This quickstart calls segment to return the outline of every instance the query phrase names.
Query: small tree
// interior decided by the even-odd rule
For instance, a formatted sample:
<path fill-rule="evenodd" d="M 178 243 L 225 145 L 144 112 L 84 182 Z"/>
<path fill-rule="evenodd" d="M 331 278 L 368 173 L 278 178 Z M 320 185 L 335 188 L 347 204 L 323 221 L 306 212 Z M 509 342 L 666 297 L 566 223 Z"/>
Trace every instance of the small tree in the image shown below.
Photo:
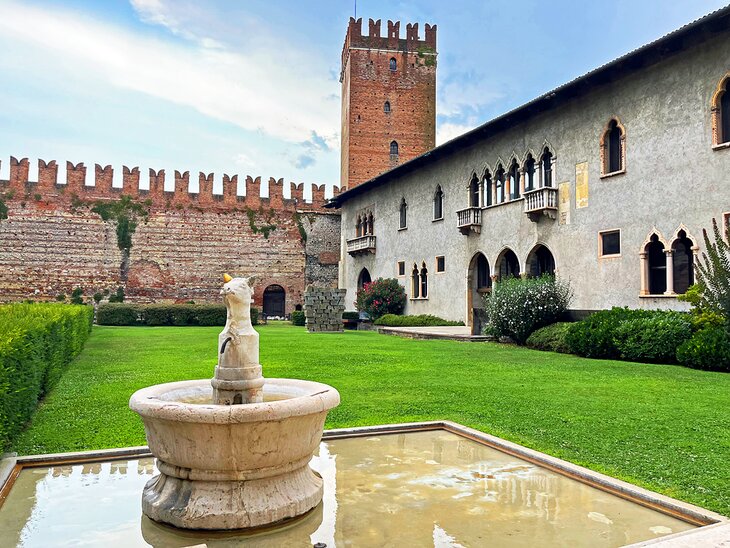
<path fill-rule="evenodd" d="M 574 295 L 568 282 L 556 279 L 551 275 L 544 275 L 538 278 L 508 278 L 495 284 L 491 293 L 484 296 L 485 310 L 489 323 L 487 331 L 496 336 L 507 336 L 522 345 L 532 332 L 539 328 L 558 321 L 567 309 Z"/>
<path fill-rule="evenodd" d="M 355 304 L 358 310 L 368 313 L 371 319 L 375 320 L 386 314 L 401 314 L 405 306 L 406 300 L 405 290 L 396 279 L 388 278 L 389 279 L 379 278 L 372 282 L 364 284 L 362 288 L 357 291 Z"/>
<path fill-rule="evenodd" d="M 701 260 L 695 266 L 697 277 L 697 295 L 692 303 L 702 311 L 711 312 L 716 312 L 722 315 L 725 321 L 726 328 L 730 329 L 730 223 L 726 223 L 722 232 L 719 227 L 717 221 L 713 219 L 713 230 L 714 242 L 710 238 L 706 230 L 702 230 L 706 250 L 702 254 Z"/>

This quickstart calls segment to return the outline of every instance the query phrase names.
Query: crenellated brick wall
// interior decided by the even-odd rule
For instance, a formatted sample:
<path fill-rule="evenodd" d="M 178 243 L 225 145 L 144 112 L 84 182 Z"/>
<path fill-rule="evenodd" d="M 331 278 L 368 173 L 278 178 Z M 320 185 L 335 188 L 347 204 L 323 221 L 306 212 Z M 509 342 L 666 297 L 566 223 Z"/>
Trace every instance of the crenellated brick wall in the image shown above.
<path fill-rule="evenodd" d="M 0 203 L 7 207 L 7 218 L 0 218 L 0 301 L 26 299 L 48 300 L 81 286 L 87 297 L 98 291 L 123 287 L 129 301 L 217 301 L 222 273 L 257 276 L 254 301 L 260 308 L 264 289 L 272 283 L 286 288 L 286 313 L 303 303 L 304 286 L 313 279 L 323 285 L 337 285 L 335 256 L 339 256 L 339 217 L 324 209 L 325 185 L 313 185 L 311 202 L 304 199 L 304 185 L 289 183 L 289 197 L 284 197 L 284 180 L 268 179 L 268 196 L 261 196 L 261 178 L 222 175 L 222 194 L 213 193 L 215 174 L 198 174 L 199 192 L 189 192 L 190 172 L 174 172 L 174 189 L 165 190 L 166 171 L 149 169 L 147 178 L 142 169 L 93 165 L 93 176 L 87 173 L 89 166 L 67 162 L 64 170 L 54 161 L 37 160 L 37 172 L 27 159 L 10 158 L 8 173 L 0 160 Z M 135 229 L 128 259 L 118 246 L 115 221 L 104 220 L 91 210 L 96 204 L 118 201 L 125 195 L 148 212 Z M 239 182 L 245 185 L 245 195 L 239 195 Z"/>

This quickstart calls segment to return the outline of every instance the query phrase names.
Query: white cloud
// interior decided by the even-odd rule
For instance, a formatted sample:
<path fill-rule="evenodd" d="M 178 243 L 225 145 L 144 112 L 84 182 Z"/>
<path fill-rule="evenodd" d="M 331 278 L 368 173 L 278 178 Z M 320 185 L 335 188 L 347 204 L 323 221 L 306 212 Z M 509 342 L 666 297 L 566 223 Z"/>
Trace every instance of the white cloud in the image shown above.
<path fill-rule="evenodd" d="M 444 143 L 474 128 L 476 126 L 474 125 L 461 124 L 448 122 L 438 124 L 437 129 L 436 144 L 439 145 Z"/>
<path fill-rule="evenodd" d="M 210 37 L 195 35 L 192 43 L 165 41 L 83 16 L 79 13 L 48 7 L 41 9 L 10 0 L 0 3 L 0 33 L 16 42 L 41 48 L 44 54 L 37 59 L 28 56 L 28 63 L 36 62 L 43 66 L 55 61 L 56 66 L 68 67 L 70 79 L 86 78 L 99 80 L 115 87 L 139 92 L 194 109 L 210 117 L 292 143 L 300 143 L 310 138 L 313 132 L 335 143 L 339 125 L 339 102 L 330 98 L 338 85 L 327 78 L 327 64 L 301 48 L 279 40 L 277 50 L 253 47 L 244 54 L 205 46 L 216 43 Z M 194 36 L 183 31 L 180 21 L 158 0 L 135 0 L 136 5 L 150 20 L 168 27 L 187 39 Z M 287 59 L 285 66 L 280 59 Z"/>
<path fill-rule="evenodd" d="M 489 78 L 477 79 L 479 81 L 468 81 L 475 79 L 460 76 L 456 81 L 452 80 L 443 86 L 438 97 L 437 111 L 440 116 L 457 117 L 472 113 L 503 98 L 505 94 L 489 87 Z"/>

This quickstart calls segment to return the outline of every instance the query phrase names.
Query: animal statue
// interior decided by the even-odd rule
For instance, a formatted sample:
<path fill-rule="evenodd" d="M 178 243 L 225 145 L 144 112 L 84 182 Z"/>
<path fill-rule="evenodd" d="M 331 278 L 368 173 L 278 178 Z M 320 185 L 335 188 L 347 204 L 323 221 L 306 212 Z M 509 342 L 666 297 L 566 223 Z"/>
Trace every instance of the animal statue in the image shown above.
<path fill-rule="evenodd" d="M 257 403 L 263 401 L 263 387 L 264 381 L 259 360 L 259 337 L 251 322 L 250 309 L 253 299 L 253 291 L 254 277 L 240 277 L 234 278 L 225 273 L 223 287 L 220 291 L 227 309 L 226 323 L 218 339 L 219 357 L 212 383 L 214 390 L 214 403 L 221 404 Z"/>

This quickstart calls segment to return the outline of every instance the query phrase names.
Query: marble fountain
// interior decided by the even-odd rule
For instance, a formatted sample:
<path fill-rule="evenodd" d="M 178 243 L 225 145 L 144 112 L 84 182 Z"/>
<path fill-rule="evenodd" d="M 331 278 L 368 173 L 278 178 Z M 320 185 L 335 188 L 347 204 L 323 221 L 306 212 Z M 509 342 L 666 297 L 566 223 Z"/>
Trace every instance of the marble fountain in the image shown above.
<path fill-rule="evenodd" d="M 288 379 L 264 379 L 259 361 L 259 336 L 252 326 L 250 315 L 253 279 L 225 277 L 221 293 L 227 309 L 227 322 L 218 339 L 218 361 L 213 379 L 174 382 L 141 389 L 131 396 L 129 407 L 142 418 L 150 451 L 156 457 L 159 474 L 147 483 L 142 494 L 142 512 L 152 520 L 185 529 L 235 530 L 270 526 L 304 514 L 319 504 L 323 495 L 323 480 L 308 465 L 319 446 L 327 413 L 340 403 L 339 393 L 333 387 L 316 382 Z"/>

